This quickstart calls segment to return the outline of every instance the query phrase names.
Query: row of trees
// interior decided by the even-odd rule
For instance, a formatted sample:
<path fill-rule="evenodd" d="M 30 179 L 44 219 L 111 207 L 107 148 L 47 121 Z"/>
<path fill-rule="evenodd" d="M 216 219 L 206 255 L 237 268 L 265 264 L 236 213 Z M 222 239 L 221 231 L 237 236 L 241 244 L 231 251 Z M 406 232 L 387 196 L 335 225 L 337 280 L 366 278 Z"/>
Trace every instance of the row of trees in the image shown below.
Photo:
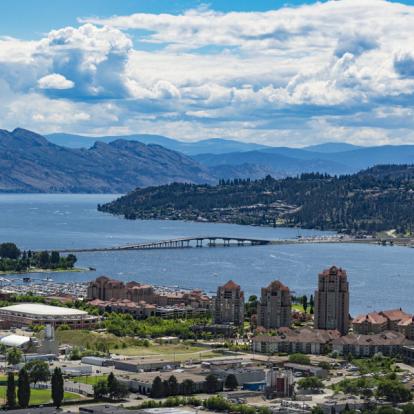
<path fill-rule="evenodd" d="M 35 365 L 32 365 L 32 371 L 28 370 L 25 365 L 18 373 L 17 385 L 15 381 L 15 374 L 12 372 L 8 373 L 7 381 L 6 400 L 6 405 L 8 409 L 13 409 L 17 407 L 24 408 L 29 407 L 31 391 L 30 384 L 39 380 L 40 376 L 35 376 L 35 381 L 33 381 L 33 369 Z M 63 402 L 64 396 L 64 380 L 60 368 L 56 367 L 51 377 L 51 398 L 55 407 L 59 408 Z M 45 371 L 42 369 L 41 378 L 42 381 L 50 378 L 49 370 L 47 370 L 47 376 Z"/>
<path fill-rule="evenodd" d="M 13 243 L 7 242 L 5 243 L 0 243 L 0 271 L 25 271 L 31 268 L 52 269 L 69 269 L 73 267 L 77 260 L 76 256 L 72 254 L 62 257 L 58 251 L 53 251 L 50 253 L 47 251 L 38 252 L 26 251 L 22 251 Z"/>
<path fill-rule="evenodd" d="M 158 376 L 154 378 L 151 390 L 151 397 L 156 398 L 165 398 L 170 396 L 185 395 L 190 395 L 197 392 L 196 385 L 192 379 L 185 379 L 182 383 L 178 383 L 177 378 L 172 374 L 167 380 L 163 380 Z M 222 389 L 222 383 L 215 374 L 210 374 L 206 376 L 203 386 L 203 391 L 210 394 L 214 394 Z M 236 377 L 232 374 L 227 376 L 225 383 L 226 388 L 233 389 L 237 388 L 238 385 Z"/>

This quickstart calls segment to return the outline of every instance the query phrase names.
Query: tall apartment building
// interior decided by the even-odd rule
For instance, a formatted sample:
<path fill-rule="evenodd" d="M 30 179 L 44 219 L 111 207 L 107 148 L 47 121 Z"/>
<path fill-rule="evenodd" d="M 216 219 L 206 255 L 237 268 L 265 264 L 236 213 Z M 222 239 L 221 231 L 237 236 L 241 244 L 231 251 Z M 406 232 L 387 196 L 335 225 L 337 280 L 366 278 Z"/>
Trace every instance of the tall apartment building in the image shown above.
<path fill-rule="evenodd" d="M 244 321 L 244 293 L 238 284 L 237 284 L 231 280 L 224 285 L 217 288 L 217 295 L 214 299 L 214 322 L 217 324 L 227 324 L 242 325 Z"/>
<path fill-rule="evenodd" d="M 343 335 L 347 334 L 349 327 L 349 285 L 347 279 L 347 275 L 345 270 L 334 266 L 321 272 L 318 277 L 318 288 L 315 293 L 315 303 L 314 326 L 318 329 L 337 330 Z"/>
<path fill-rule="evenodd" d="M 258 304 L 257 319 L 257 325 L 267 329 L 274 329 L 282 327 L 289 327 L 291 324 L 291 295 L 288 287 L 283 284 L 279 281 L 273 281 L 266 287 L 261 289 L 261 298 Z"/>

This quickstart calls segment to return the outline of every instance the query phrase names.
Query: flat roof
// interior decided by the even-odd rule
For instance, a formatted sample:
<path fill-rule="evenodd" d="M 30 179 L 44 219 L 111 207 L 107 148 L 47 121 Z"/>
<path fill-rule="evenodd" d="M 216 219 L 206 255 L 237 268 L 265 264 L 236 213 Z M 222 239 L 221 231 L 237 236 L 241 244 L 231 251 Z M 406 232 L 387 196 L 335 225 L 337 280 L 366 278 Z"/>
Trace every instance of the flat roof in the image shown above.
<path fill-rule="evenodd" d="M 81 310 L 63 307 L 54 306 L 42 304 L 34 303 L 22 303 L 20 304 L 13 305 L 0 308 L 0 311 L 12 312 L 16 312 L 24 314 L 32 315 L 47 316 L 82 316 L 87 315 L 87 312 Z"/>
<path fill-rule="evenodd" d="M 30 337 L 13 334 L 0 338 L 0 343 L 6 346 L 15 347 L 19 347 L 29 342 L 30 341 Z"/>

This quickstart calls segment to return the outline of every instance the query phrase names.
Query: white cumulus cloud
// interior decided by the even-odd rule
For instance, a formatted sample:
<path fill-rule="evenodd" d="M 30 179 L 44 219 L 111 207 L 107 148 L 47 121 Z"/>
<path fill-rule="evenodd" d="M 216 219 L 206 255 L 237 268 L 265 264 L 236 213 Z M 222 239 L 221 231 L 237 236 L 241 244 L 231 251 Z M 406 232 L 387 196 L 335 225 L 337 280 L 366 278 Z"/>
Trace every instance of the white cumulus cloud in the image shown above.
<path fill-rule="evenodd" d="M 39 88 L 44 89 L 70 89 L 74 87 L 74 82 L 70 80 L 65 78 L 63 75 L 54 73 L 45 76 L 38 80 L 38 84 Z"/>

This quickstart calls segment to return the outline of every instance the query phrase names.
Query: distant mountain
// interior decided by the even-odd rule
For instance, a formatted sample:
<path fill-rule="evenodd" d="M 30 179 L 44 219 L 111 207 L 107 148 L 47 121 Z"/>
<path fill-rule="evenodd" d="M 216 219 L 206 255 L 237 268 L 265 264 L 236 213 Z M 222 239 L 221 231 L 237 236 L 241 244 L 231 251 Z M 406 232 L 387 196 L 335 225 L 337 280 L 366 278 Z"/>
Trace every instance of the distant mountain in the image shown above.
<path fill-rule="evenodd" d="M 244 164 L 254 165 L 258 169 L 268 170 L 273 176 L 294 175 L 303 172 L 316 172 L 334 174 L 349 174 L 380 164 L 409 164 L 414 162 L 414 145 L 406 145 L 394 146 L 388 145 L 376 147 L 362 147 L 349 150 L 350 146 L 342 147 L 348 149 L 341 152 L 317 152 L 299 148 L 277 147 L 253 151 L 222 154 L 200 154 L 193 157 L 197 161 L 211 168 L 226 165 L 230 165 L 238 169 Z"/>
<path fill-rule="evenodd" d="M 269 174 L 275 177 L 282 177 L 296 175 L 305 172 L 316 172 L 334 174 L 344 174 L 353 171 L 346 164 L 341 161 L 320 158 L 313 153 L 299 149 L 287 148 L 273 148 L 268 150 L 254 151 L 223 154 L 202 154 L 192 157 L 197 161 L 211 168 L 216 167 L 231 166 L 239 168 L 243 165 L 247 164 L 255 167 L 257 171 L 265 171 Z M 249 178 L 259 178 L 261 175 L 256 175 Z M 261 177 L 265 176 L 262 173 Z"/>
<path fill-rule="evenodd" d="M 119 139 L 131 141 L 137 141 L 146 144 L 156 144 L 172 150 L 180 152 L 187 155 L 194 155 L 204 153 L 219 154 L 231 152 L 241 152 L 269 148 L 263 145 L 252 143 L 247 143 L 231 140 L 216 138 L 192 142 L 185 142 L 158 135 L 140 134 L 121 136 L 109 136 L 93 137 L 61 133 L 54 133 L 46 136 L 48 140 L 54 144 L 70 148 L 89 148 L 93 146 L 95 142 L 100 142 L 109 143 Z"/>
<path fill-rule="evenodd" d="M 18 128 L 11 132 L 0 130 L 0 192 L 106 192 L 111 193 L 126 192 L 136 188 L 163 184 L 177 181 L 182 182 L 206 183 L 215 181 L 208 170 L 189 157 L 158 145 L 147 145 L 137 142 L 119 140 L 109 143 L 95 143 L 90 149 L 70 149 L 55 145 L 42 136 L 30 131 Z"/>
<path fill-rule="evenodd" d="M 362 148 L 364 147 L 362 147 L 346 143 L 327 142 L 329 143 L 324 143 L 305 147 L 301 148 L 308 151 L 323 153 L 333 153 L 349 151 Z"/>

